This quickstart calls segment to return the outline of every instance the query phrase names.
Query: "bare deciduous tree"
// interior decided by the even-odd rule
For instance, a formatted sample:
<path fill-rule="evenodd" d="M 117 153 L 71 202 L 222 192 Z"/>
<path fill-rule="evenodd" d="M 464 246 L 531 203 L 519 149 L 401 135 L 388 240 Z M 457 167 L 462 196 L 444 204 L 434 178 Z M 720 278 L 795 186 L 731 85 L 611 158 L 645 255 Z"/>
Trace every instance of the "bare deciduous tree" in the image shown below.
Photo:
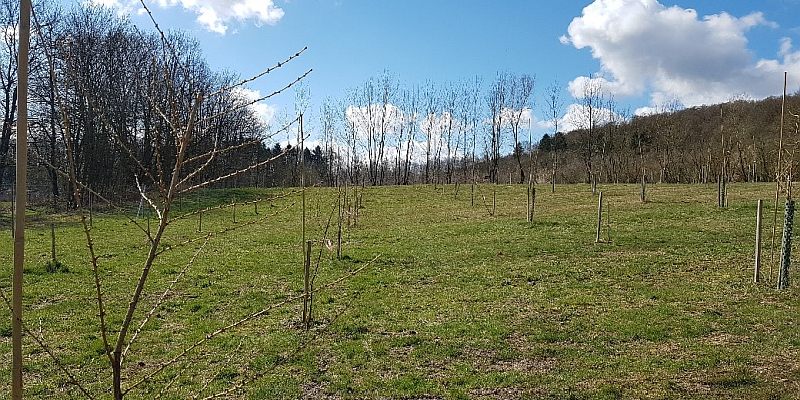
<path fill-rule="evenodd" d="M 535 83 L 535 78 L 528 75 L 515 76 L 511 75 L 509 79 L 510 86 L 508 96 L 508 123 L 511 130 L 514 143 L 514 155 L 518 165 L 519 183 L 525 183 L 525 171 L 522 162 L 522 147 L 520 143 L 520 137 L 522 128 L 530 123 L 532 116 L 531 110 L 533 106 L 531 103 L 534 97 Z"/>
<path fill-rule="evenodd" d="M 598 79 L 584 79 L 580 100 L 580 113 L 573 114 L 574 120 L 571 122 L 582 131 L 582 145 L 580 149 L 580 155 L 586 171 L 587 182 L 593 183 L 597 172 L 594 163 L 594 157 L 598 150 L 597 126 L 600 119 L 600 114 L 604 98 L 602 86 Z"/>
<path fill-rule="evenodd" d="M 499 163 L 501 156 L 501 150 L 503 142 L 503 127 L 506 122 L 504 112 L 508 105 L 508 95 L 510 82 L 510 78 L 509 74 L 504 72 L 497 75 L 485 98 L 488 109 L 489 117 L 489 129 L 487 156 L 489 163 L 489 178 L 491 182 L 497 183 L 499 178 Z"/>
<path fill-rule="evenodd" d="M 144 133 L 145 125 L 116 122 L 125 114 L 116 106 L 103 102 L 111 99 L 104 93 L 112 87 L 101 80 L 107 76 L 100 73 L 81 75 L 82 79 L 70 85 L 71 74 L 57 75 L 55 54 L 48 54 L 49 72 L 56 88 L 55 100 L 60 110 L 62 135 L 67 163 L 61 174 L 67 177 L 72 187 L 72 196 L 80 214 L 92 268 L 100 337 L 111 372 L 111 386 L 114 399 L 120 400 L 215 337 L 264 314 L 275 306 L 270 306 L 210 333 L 178 354 L 153 367 L 143 375 L 126 377 L 125 359 L 152 313 L 141 319 L 139 329 L 135 326 L 147 283 L 157 260 L 162 254 L 175 248 L 210 239 L 211 235 L 205 235 L 166 247 L 161 243 L 170 224 L 178 218 L 173 216 L 173 209 L 178 196 L 232 179 L 273 161 L 282 155 L 266 160 L 260 160 L 229 170 L 212 170 L 216 161 L 245 147 L 260 146 L 264 136 L 248 142 L 225 140 L 218 128 L 228 117 L 248 108 L 253 104 L 281 93 L 299 82 L 309 74 L 310 70 L 267 96 L 248 101 L 232 95 L 250 80 L 214 87 L 205 84 L 202 74 L 193 74 L 193 50 L 176 46 L 160 31 L 162 56 L 151 58 L 150 65 L 160 72 L 158 81 L 154 77 L 150 84 L 163 98 L 145 94 L 147 102 L 145 107 L 165 130 L 159 130 L 150 136 Z M 82 205 L 85 192 L 113 204 L 85 180 L 92 175 L 80 170 L 79 154 L 87 152 L 87 136 L 98 136 L 102 132 L 108 133 L 108 141 L 130 161 L 133 176 L 142 200 L 156 214 L 156 228 L 142 226 L 136 219 L 129 220 L 147 237 L 147 252 L 142 261 L 141 270 L 124 314 L 110 318 L 107 295 L 93 233 Z M 140 152 L 138 143 L 129 139 L 138 137 L 151 140 L 152 160 L 148 160 L 145 153 Z M 301 51 L 254 78 L 258 78 L 298 57 Z M 197 147 L 211 134 L 211 147 Z M 73 115 L 91 115 L 75 125 Z M 90 397 L 89 392 L 70 375 L 71 381 Z M 82 15 L 95 27 L 94 13 Z M 80 108 L 70 108 L 77 97 L 83 103 Z M 78 52 L 70 56 L 85 56 L 91 52 Z M 86 46 L 96 46 L 99 42 L 85 41 Z M 187 261 L 187 269 L 194 261 L 194 257 Z M 126 88 L 122 81 L 115 88 Z M 75 66 L 90 67 L 87 62 Z M 82 130 L 77 136 L 73 130 Z M 204 107 L 206 103 L 217 107 Z"/>

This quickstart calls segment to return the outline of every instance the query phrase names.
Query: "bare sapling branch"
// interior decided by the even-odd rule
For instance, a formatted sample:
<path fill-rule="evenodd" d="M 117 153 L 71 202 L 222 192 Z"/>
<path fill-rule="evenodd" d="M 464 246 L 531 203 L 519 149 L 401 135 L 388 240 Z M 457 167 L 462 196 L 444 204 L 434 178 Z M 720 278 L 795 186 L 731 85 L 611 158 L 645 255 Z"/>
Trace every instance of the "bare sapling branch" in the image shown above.
<path fill-rule="evenodd" d="M 80 187 L 77 183 L 78 181 L 75 168 L 73 145 L 69 131 L 69 126 L 67 113 L 62 113 L 65 134 L 64 135 L 69 170 L 68 171 L 73 190 L 73 197 L 78 210 L 83 230 L 86 240 L 92 266 L 93 275 L 99 314 L 101 336 L 106 354 L 111 362 L 113 363 L 110 343 L 108 339 L 108 331 L 105 319 L 105 308 L 103 298 L 101 280 L 99 274 L 98 258 L 95 252 L 94 243 L 91 233 L 91 229 L 87 221 L 87 217 L 82 205 Z"/>
<path fill-rule="evenodd" d="M 215 178 L 206 181 L 189 187 L 178 192 L 180 194 L 186 193 L 217 183 L 228 180 L 232 178 L 273 162 L 284 156 L 289 151 L 287 150 L 278 155 L 272 157 L 264 161 L 252 164 L 244 168 L 235 171 L 229 174 Z"/>
<path fill-rule="evenodd" d="M 280 94 L 291 88 L 299 83 L 309 75 L 314 70 L 310 69 L 303 74 L 299 76 L 294 80 L 280 89 L 277 90 L 269 94 L 235 106 L 226 110 L 222 111 L 217 114 L 213 115 L 208 118 L 212 119 L 217 118 L 235 111 L 237 111 L 258 103 L 267 100 Z"/>
<path fill-rule="evenodd" d="M 150 373 L 124 390 L 122 394 L 125 394 L 156 376 L 170 366 L 174 365 L 194 350 L 220 335 L 238 327 L 252 320 L 268 314 L 273 311 L 286 305 L 303 299 L 306 294 L 302 293 L 298 295 L 292 296 L 280 302 L 271 305 L 246 317 L 208 334 L 193 344 L 185 348 L 185 349 Z M 372 265 L 381 255 L 380 254 L 362 266 L 335 280 L 312 291 L 317 292 L 336 286 L 347 279 L 356 275 Z"/>
<path fill-rule="evenodd" d="M 187 148 L 190 142 L 192 137 L 191 133 L 194 127 L 194 117 L 202 102 L 202 96 L 198 94 L 189 116 L 188 124 L 182 133 L 175 133 L 175 136 L 180 139 L 177 157 L 172 173 L 172 177 L 166 198 L 163 202 L 162 215 L 159 216 L 159 225 L 156 234 L 152 237 L 150 251 L 134 293 L 129 305 L 128 311 L 120 329 L 114 349 L 114 358 L 116 362 L 116 368 L 120 368 L 122 347 L 124 345 L 128 330 L 132 322 L 134 312 L 137 307 L 148 276 L 158 251 L 158 247 L 168 223 L 168 217 L 172 202 L 177 191 L 176 189 Z"/>
<path fill-rule="evenodd" d="M 236 88 L 242 87 L 247 84 L 252 82 L 282 67 L 286 64 L 300 56 L 303 52 L 307 50 L 307 46 L 302 49 L 288 58 L 281 62 L 278 62 L 275 66 L 271 67 L 260 73 L 250 78 L 241 81 L 233 85 L 228 86 L 210 94 L 206 96 L 207 100 L 212 98 L 222 93 L 230 91 Z"/>
<path fill-rule="evenodd" d="M 123 215 L 128 219 L 128 222 L 132 223 L 144 233 L 147 234 L 147 228 L 136 220 L 136 219 L 129 216 L 126 209 L 118 205 L 99 192 L 94 190 L 88 185 L 80 181 L 71 182 L 79 187 L 79 190 L 84 190 L 91 195 L 95 196 L 98 200 L 102 201 L 104 205 L 109 207 Z M 46 168 L 56 173 L 56 174 L 70 182 L 70 174 L 55 166 L 48 160 L 42 157 L 35 152 L 31 154 Z M 138 179 L 138 175 L 134 178 Z"/>
<path fill-rule="evenodd" d="M 204 158 L 208 157 L 204 164 L 196 168 L 180 181 L 178 186 L 181 187 L 205 170 L 217 156 L 251 145 L 257 144 L 260 145 L 262 139 L 249 142 L 239 146 L 231 146 L 221 150 L 217 150 L 215 142 L 215 149 L 202 155 L 191 158 L 184 163 L 189 164 Z M 269 137 L 273 137 L 279 134 L 283 131 L 288 131 L 292 124 L 299 121 L 299 116 L 280 129 L 267 136 Z M 253 168 L 272 162 L 282 157 L 288 153 L 291 149 L 287 149 L 276 156 Z M 239 174 L 238 172 L 226 178 L 228 179 Z M 180 192 L 181 194 L 189 191 L 188 189 Z"/>
<path fill-rule="evenodd" d="M 137 175 L 135 178 L 137 186 L 140 196 L 148 205 L 150 207 L 154 210 L 158 219 L 161 220 L 163 217 L 159 208 L 151 198 L 146 194 L 146 190 L 142 186 Z M 148 236 L 150 231 L 147 231 Z"/>
<path fill-rule="evenodd" d="M 171 281 L 169 285 L 161 295 L 149 312 L 145 316 L 137 329 L 131 337 L 128 343 L 122 353 L 122 357 L 121 362 L 123 362 L 126 355 L 140 333 L 150 320 L 154 314 L 161 306 L 169 294 L 172 293 L 173 288 L 178 281 L 181 280 L 187 271 L 195 262 L 199 254 L 203 251 L 213 235 L 212 233 L 205 236 L 205 241 L 197 250 L 194 254 L 184 266 L 175 279 Z"/>
<path fill-rule="evenodd" d="M 264 136 L 240 138 L 225 143 L 216 130 L 225 117 L 280 94 L 302 81 L 311 73 L 310 69 L 279 89 L 258 99 L 248 100 L 233 95 L 219 99 L 226 94 L 272 72 L 300 56 L 305 48 L 254 77 L 231 84 L 217 85 L 199 81 L 193 76 L 191 58 L 180 56 L 174 44 L 160 28 L 145 3 L 140 2 L 150 18 L 162 41 L 152 48 L 161 50 L 161 55 L 147 54 L 150 68 L 147 78 L 134 84 L 138 97 L 137 107 L 144 106 L 148 119 L 142 133 L 140 124 L 129 128 L 127 119 L 120 124 L 110 113 L 90 81 L 72 78 L 73 69 L 66 68 L 68 77 L 58 77 L 54 57 L 47 52 L 48 69 L 54 87 L 60 88 L 52 97 L 60 109 L 61 131 L 64 148 L 65 167 L 59 167 L 45 157 L 40 157 L 43 164 L 52 170 L 54 177 L 63 176 L 71 187 L 71 196 L 79 214 L 91 264 L 95 298 L 103 347 L 111 369 L 113 399 L 120 400 L 130 391 L 176 362 L 208 340 L 262 315 L 288 301 L 253 314 L 208 335 L 131 386 L 124 389 L 123 364 L 157 311 L 214 237 L 262 222 L 294 206 L 294 202 L 272 214 L 230 226 L 172 246 L 161 246 L 170 223 L 192 214 L 170 218 L 178 195 L 231 179 L 277 160 L 287 154 L 289 149 L 265 160 L 259 158 L 244 165 L 235 165 L 232 172 L 212 173 L 197 184 L 190 183 L 208 171 L 221 156 L 234 154 L 263 144 Z M 106 300 L 101 277 L 100 258 L 96 249 L 91 225 L 87 220 L 82 198 L 85 192 L 122 212 L 92 181 L 78 166 L 85 154 L 79 125 L 70 119 L 73 115 L 63 92 L 76 95 L 80 109 L 98 121 L 94 129 L 112 144 L 115 153 L 127 158 L 131 175 L 127 181 L 134 181 L 141 203 L 146 202 L 157 218 L 155 231 L 143 226 L 125 212 L 121 213 L 148 237 L 149 244 L 123 317 L 112 327 L 107 323 Z M 144 315 L 139 314 L 147 282 L 159 255 L 173 249 L 195 243 L 204 241 Z M 34 337 L 70 380 L 89 398 L 93 397 L 59 361 L 39 337 Z M 73 63 L 73 52 L 65 52 L 64 58 L 58 60 L 69 66 Z M 213 99 L 215 104 L 207 107 L 205 102 Z M 297 118 L 283 129 L 288 130 Z M 271 199 L 285 198 L 289 194 Z M 74 126 L 77 134 L 70 132 Z"/>
<path fill-rule="evenodd" d="M 55 354 L 49 346 L 36 334 L 27 326 L 24 321 L 20 321 L 22 328 L 26 335 L 27 335 L 34 339 L 38 346 L 44 350 L 62 373 L 67 376 L 69 383 L 75 386 L 89 399 L 94 399 L 94 397 L 76 378 L 66 367 Z M 6 294 L 4 288 L 0 287 L 0 296 L 3 300 L 10 312 L 13 309 L 11 301 Z"/>

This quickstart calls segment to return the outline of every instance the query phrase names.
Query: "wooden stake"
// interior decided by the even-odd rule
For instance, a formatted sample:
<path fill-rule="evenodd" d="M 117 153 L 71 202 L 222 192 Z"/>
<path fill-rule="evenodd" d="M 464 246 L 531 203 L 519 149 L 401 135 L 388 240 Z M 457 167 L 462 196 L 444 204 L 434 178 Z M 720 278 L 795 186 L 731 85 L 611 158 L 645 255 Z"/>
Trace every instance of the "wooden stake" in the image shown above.
<path fill-rule="evenodd" d="M 787 200 L 785 204 L 785 215 L 781 255 L 781 262 L 778 277 L 777 289 L 784 289 L 788 288 L 790 284 L 789 271 L 791 260 L 791 250 L 793 219 L 795 204 L 794 200 Z"/>
<path fill-rule="evenodd" d="M 344 201 L 342 189 L 340 186 L 337 191 L 338 213 L 339 213 L 338 218 L 337 241 L 336 252 L 336 259 L 341 261 L 341 254 L 342 232 L 342 228 L 344 208 Z"/>
<path fill-rule="evenodd" d="M 90 190 L 88 192 L 89 214 L 89 226 L 93 228 L 93 195 Z"/>
<path fill-rule="evenodd" d="M 641 187 L 641 202 L 644 203 L 646 202 L 646 178 L 645 174 L 642 174 Z"/>
<path fill-rule="evenodd" d="M 598 215 L 597 222 L 596 239 L 596 243 L 600 243 L 601 239 L 602 221 L 603 196 L 603 192 L 601 191 L 599 192 L 598 201 Z"/>
<path fill-rule="evenodd" d="M 304 144 L 304 137 L 303 114 L 300 112 L 299 119 L 299 129 L 300 161 L 300 178 L 302 205 L 301 227 L 302 233 L 302 239 L 304 243 L 306 239 L 306 198 L 305 175 L 305 162 L 304 155 L 305 151 Z"/>
<path fill-rule="evenodd" d="M 762 212 L 763 200 L 759 199 L 757 206 L 756 236 L 755 251 L 754 281 L 754 283 L 758 283 L 760 280 L 761 256 L 762 226 Z"/>
<path fill-rule="evenodd" d="M 492 208 L 492 214 L 493 216 L 496 215 L 496 201 L 497 189 L 497 185 L 496 183 L 493 187 L 493 191 Z"/>
<path fill-rule="evenodd" d="M 55 265 L 57 259 L 56 254 L 56 241 L 54 225 L 55 224 L 51 223 L 51 256 L 53 265 Z"/>
<path fill-rule="evenodd" d="M 611 207 L 606 204 L 606 208 L 605 206 L 606 212 L 606 241 L 607 243 L 611 243 L 610 230 L 610 208 Z"/>
<path fill-rule="evenodd" d="M 11 220 L 12 218 L 11 227 L 11 235 L 12 239 L 14 238 L 15 234 L 16 218 L 15 214 L 16 204 L 16 196 L 15 189 L 16 185 L 15 185 L 11 187 L 12 194 L 11 203 Z"/>
<path fill-rule="evenodd" d="M 471 207 L 475 207 L 474 206 L 475 200 L 474 202 L 475 196 L 475 186 L 474 177 L 471 186 Z"/>
<path fill-rule="evenodd" d="M 308 329 L 310 324 L 311 315 L 310 314 L 310 306 L 309 302 L 310 296 L 310 275 L 311 253 L 311 248 L 312 242 L 307 240 L 306 245 L 305 253 L 304 272 L 304 295 L 303 322 L 305 325 L 306 329 Z"/>

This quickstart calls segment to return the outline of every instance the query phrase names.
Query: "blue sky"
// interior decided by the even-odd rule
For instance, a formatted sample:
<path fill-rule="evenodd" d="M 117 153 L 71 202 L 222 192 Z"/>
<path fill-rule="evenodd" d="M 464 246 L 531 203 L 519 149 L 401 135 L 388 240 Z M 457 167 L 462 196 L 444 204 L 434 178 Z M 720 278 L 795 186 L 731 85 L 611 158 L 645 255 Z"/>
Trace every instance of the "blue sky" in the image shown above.
<path fill-rule="evenodd" d="M 308 45 L 304 55 L 278 72 L 249 86 L 265 95 L 311 68 L 315 69 L 305 83 L 311 94 L 312 113 L 326 97 L 344 100 L 348 90 L 387 70 L 407 86 L 431 81 L 442 84 L 481 76 L 486 87 L 499 71 L 535 75 L 537 86 L 533 117 L 543 118 L 543 90 L 555 81 L 561 86 L 566 115 L 587 78 L 599 83 L 623 107 L 642 114 L 676 99 L 686 106 L 721 102 L 737 96 L 756 98 L 780 95 L 784 70 L 790 73 L 790 93 L 800 89 L 800 19 L 800 0 L 721 1 L 715 0 L 609 0 L 583 1 L 495 0 L 491 1 L 381 0 L 152 0 L 147 2 L 162 28 L 187 30 L 199 40 L 211 68 L 235 70 L 244 78 L 254 75 Z M 136 11 L 141 8 L 136 0 L 92 0 L 130 13 L 132 21 L 144 27 L 152 27 L 150 21 Z M 261 107 L 276 113 L 293 109 L 294 95 L 289 92 Z M 66 5 L 80 4 L 81 0 L 61 0 Z"/>

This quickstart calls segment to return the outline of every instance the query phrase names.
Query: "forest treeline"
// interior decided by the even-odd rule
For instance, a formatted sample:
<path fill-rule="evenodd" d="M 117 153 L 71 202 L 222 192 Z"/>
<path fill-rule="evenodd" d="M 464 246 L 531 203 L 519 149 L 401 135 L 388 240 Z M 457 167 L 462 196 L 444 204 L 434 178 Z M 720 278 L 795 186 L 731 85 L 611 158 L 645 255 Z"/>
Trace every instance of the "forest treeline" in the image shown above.
<path fill-rule="evenodd" d="M 97 192 L 111 197 L 136 196 L 140 190 L 149 190 L 137 184 L 142 175 L 158 177 L 170 176 L 176 155 L 174 120 L 188 117 L 196 94 L 207 96 L 193 117 L 202 123 L 195 127 L 195 138 L 185 152 L 188 159 L 220 149 L 218 156 L 211 159 L 197 159 L 196 163 L 208 162 L 194 180 L 202 182 L 210 177 L 223 176 L 272 155 L 264 140 L 270 130 L 251 107 L 253 98 L 246 90 L 235 87 L 240 78 L 235 73 L 212 71 L 204 59 L 198 41 L 180 32 L 143 31 L 108 9 L 86 6 L 64 11 L 49 1 L 34 2 L 29 64 L 29 117 L 30 187 L 33 200 L 71 203 L 74 198 L 66 175 L 73 168 L 78 181 Z M 0 104 L 3 120 L 0 140 L 0 187 L 9 192 L 14 178 L 17 71 L 17 37 L 14 29 L 5 29 L 0 57 Z M 18 1 L 2 0 L 0 4 L 0 24 L 15 28 L 18 21 Z M 260 170 L 233 180 L 233 184 L 246 185 L 266 184 L 255 180 Z M 71 146 L 74 163 L 67 163 L 67 146 Z M 294 154 L 284 150 L 282 156 Z"/>
<path fill-rule="evenodd" d="M 304 135 L 315 134 L 318 145 L 301 150 L 269 139 L 282 128 L 280 121 L 269 127 L 250 106 L 255 101 L 247 89 L 223 90 L 242 80 L 236 73 L 210 69 L 196 40 L 182 32 L 145 31 L 107 9 L 83 6 L 66 11 L 47 1 L 34 2 L 34 33 L 31 44 L 29 109 L 32 195 L 42 202 L 69 203 L 71 190 L 65 177 L 67 146 L 72 146 L 76 179 L 106 196 L 135 198 L 141 189 L 137 175 L 166 176 L 177 153 L 170 120 L 190 114 L 193 95 L 219 93 L 205 100 L 194 118 L 202 122 L 187 152 L 187 158 L 224 149 L 194 178 L 199 181 L 245 169 L 221 186 L 296 186 L 304 172 L 310 184 L 333 185 L 344 183 L 374 185 L 473 182 L 525 182 L 532 177 L 536 183 L 615 182 L 654 182 L 691 183 L 716 181 L 723 172 L 729 181 L 773 181 L 776 175 L 782 99 L 733 100 L 725 104 L 684 109 L 674 102 L 651 115 L 630 117 L 599 87 L 588 82 L 569 123 L 578 129 L 563 133 L 559 128 L 565 111 L 557 82 L 539 92 L 535 78 L 503 71 L 486 84 L 479 78 L 452 83 L 405 86 L 387 72 L 350 89 L 342 99 L 326 99 L 317 110 L 308 110 L 311 96 L 306 85 L 296 91 L 296 108 L 308 118 Z M 0 104 L 3 121 L 0 136 L 0 188 L 9 194 L 13 181 L 16 110 L 16 66 L 17 36 L 7 29 L 0 54 Z M 784 143 L 790 158 L 798 139 L 796 114 L 800 113 L 800 95 L 788 96 Z M 533 109 L 549 116 L 553 132 L 532 141 Z M 13 27 L 18 22 L 16 1 L 0 0 L 0 23 Z"/>
<path fill-rule="evenodd" d="M 652 115 L 634 117 L 629 120 L 598 125 L 593 130 L 581 129 L 564 134 L 544 135 L 534 153 L 539 155 L 538 169 L 556 171 L 556 181 L 571 182 L 588 182 L 594 175 L 600 182 L 619 183 L 640 182 L 643 175 L 648 182 L 683 183 L 700 183 L 717 182 L 722 175 L 727 180 L 743 182 L 758 181 L 774 181 L 776 177 L 781 130 L 782 97 L 773 97 L 761 100 L 734 100 L 722 104 L 687 108 L 674 107 Z M 800 137 L 798 130 L 800 107 L 800 95 L 787 95 L 783 137 L 784 161 L 792 162 Z"/>

